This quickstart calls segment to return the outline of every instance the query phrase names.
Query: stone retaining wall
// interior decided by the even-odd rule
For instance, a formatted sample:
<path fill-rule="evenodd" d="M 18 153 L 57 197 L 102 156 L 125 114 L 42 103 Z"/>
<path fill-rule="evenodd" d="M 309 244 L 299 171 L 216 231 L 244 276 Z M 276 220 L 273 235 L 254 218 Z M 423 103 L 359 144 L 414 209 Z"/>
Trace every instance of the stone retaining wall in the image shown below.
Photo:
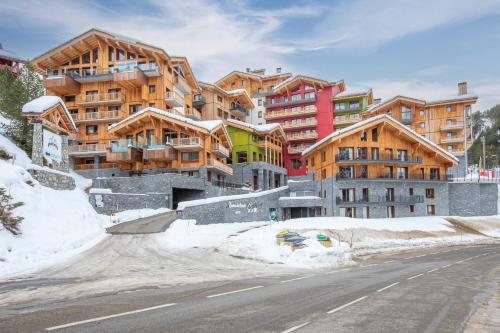
<path fill-rule="evenodd" d="M 498 185 L 494 183 L 449 183 L 449 191 L 450 205 L 449 214 L 453 216 L 486 216 L 498 214 Z"/>
<path fill-rule="evenodd" d="M 74 179 L 72 176 L 46 170 L 40 169 L 29 169 L 27 170 L 31 175 L 31 176 L 44 186 L 57 190 L 72 190 L 76 187 Z"/>

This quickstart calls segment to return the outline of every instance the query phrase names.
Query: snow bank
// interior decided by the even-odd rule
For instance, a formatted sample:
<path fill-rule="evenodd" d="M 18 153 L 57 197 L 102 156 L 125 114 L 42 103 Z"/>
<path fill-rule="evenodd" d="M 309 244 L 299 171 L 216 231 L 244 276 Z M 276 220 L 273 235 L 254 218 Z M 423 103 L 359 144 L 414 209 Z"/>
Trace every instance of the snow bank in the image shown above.
<path fill-rule="evenodd" d="M 116 222 L 118 223 L 130 221 L 137 219 L 151 216 L 164 213 L 171 211 L 170 209 L 166 208 L 153 209 L 149 208 L 143 208 L 145 209 L 128 210 L 119 212 L 115 214 L 116 216 Z"/>
<path fill-rule="evenodd" d="M 0 135 L 0 146 L 10 154 L 17 157 L 14 161 L 6 161 L 0 160 L 0 187 L 6 188 L 15 202 L 21 202 L 25 204 L 14 211 L 16 215 L 24 217 L 21 227 L 22 235 L 14 236 L 5 230 L 0 230 L 0 275 L 6 275 L 23 271 L 36 269 L 68 257 L 88 248 L 103 238 L 105 234 L 103 227 L 107 217 L 97 214 L 89 203 L 88 198 L 83 189 L 89 181 L 75 175 L 77 187 L 74 191 L 58 191 L 42 186 L 26 171 L 26 167 L 31 167 L 31 162 L 24 152 L 18 148 L 4 136 Z"/>

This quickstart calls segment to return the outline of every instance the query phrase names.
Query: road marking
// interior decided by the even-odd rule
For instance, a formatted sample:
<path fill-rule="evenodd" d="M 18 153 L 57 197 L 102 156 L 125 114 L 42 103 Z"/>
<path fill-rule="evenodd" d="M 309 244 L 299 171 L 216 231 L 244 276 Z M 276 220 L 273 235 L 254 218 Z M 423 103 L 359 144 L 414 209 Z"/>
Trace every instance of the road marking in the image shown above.
<path fill-rule="evenodd" d="M 242 289 L 237 290 L 223 293 L 206 296 L 208 298 L 210 298 L 222 296 L 230 294 L 232 294 L 247 291 L 264 287 L 264 286 L 259 285 L 261 286 L 256 286 L 248 288 Z"/>
<path fill-rule="evenodd" d="M 465 262 L 463 261 L 465 260 L 461 260 L 454 263 L 458 264 Z"/>
<path fill-rule="evenodd" d="M 437 252 L 430 253 L 430 255 L 435 255 L 441 253 L 439 251 Z"/>
<path fill-rule="evenodd" d="M 427 272 L 427 273 L 431 273 L 438 270 L 440 268 L 436 268 L 432 269 L 428 271 Z"/>
<path fill-rule="evenodd" d="M 309 324 L 311 322 L 305 322 L 307 323 L 303 323 L 303 324 L 292 327 L 282 332 L 283 333 L 290 333 L 295 331 Z"/>
<path fill-rule="evenodd" d="M 362 267 L 369 267 L 379 265 L 375 263 L 372 264 L 359 266 Z"/>
<path fill-rule="evenodd" d="M 326 274 L 330 274 L 340 272 L 346 271 L 350 270 L 350 268 L 346 268 L 344 269 L 339 270 L 335 270 L 328 272 L 326 272 Z"/>
<path fill-rule="evenodd" d="M 114 314 L 112 315 L 99 317 L 85 320 L 66 324 L 47 328 L 44 330 L 48 331 L 51 331 L 69 327 L 95 322 L 118 317 L 149 311 L 163 308 L 170 307 L 176 305 L 176 303 L 167 303 L 169 304 L 164 304 L 156 306 L 126 312 Z"/>
<path fill-rule="evenodd" d="M 313 276 L 311 275 L 309 276 L 305 276 L 291 279 L 287 280 L 279 281 L 282 283 L 284 283 L 294 281 L 305 279 Z"/>
<path fill-rule="evenodd" d="M 415 258 L 416 257 L 406 257 L 408 258 L 404 258 L 404 260 L 407 260 Z"/>
<path fill-rule="evenodd" d="M 331 314 L 341 310 L 349 306 L 354 304 L 367 298 L 369 296 L 364 296 L 341 306 L 333 309 L 327 312 L 327 314 Z"/>
<path fill-rule="evenodd" d="M 454 264 L 447 264 L 449 265 L 445 265 L 440 268 L 447 268 L 453 265 Z"/>
<path fill-rule="evenodd" d="M 394 262 L 394 260 L 388 260 L 390 261 L 385 261 L 384 264 Z"/>
<path fill-rule="evenodd" d="M 411 280 L 415 278 L 419 277 L 423 275 L 423 273 L 419 274 L 418 274 L 411 277 L 407 278 L 407 280 Z"/>
<path fill-rule="evenodd" d="M 376 292 L 378 293 L 390 288 L 394 286 L 399 284 L 401 282 L 396 282 L 387 286 L 377 290 Z"/>
<path fill-rule="evenodd" d="M 418 258 L 426 256 L 425 254 L 417 256 L 414 258 Z"/>

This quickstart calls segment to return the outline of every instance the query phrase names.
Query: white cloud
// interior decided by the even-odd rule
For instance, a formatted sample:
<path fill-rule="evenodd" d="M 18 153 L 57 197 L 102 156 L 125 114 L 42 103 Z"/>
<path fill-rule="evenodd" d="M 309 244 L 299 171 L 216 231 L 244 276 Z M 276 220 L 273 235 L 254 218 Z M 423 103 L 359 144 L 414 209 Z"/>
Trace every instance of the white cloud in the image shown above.
<path fill-rule="evenodd" d="M 416 71 L 415 74 L 419 76 L 426 76 L 424 77 L 433 76 L 437 76 L 445 73 L 451 70 L 453 66 L 447 65 L 435 65 L 437 66 L 432 66 L 424 68 L 421 69 Z"/>
<path fill-rule="evenodd" d="M 385 99 L 400 95 L 428 100 L 439 99 L 458 95 L 458 90 L 457 83 L 453 83 L 447 84 L 421 80 L 397 80 L 381 79 L 362 82 L 360 84 L 373 88 L 374 98 L 380 98 Z M 500 101 L 500 81 L 483 81 L 479 82 L 468 82 L 468 92 L 478 95 L 478 102 L 474 105 L 473 110 L 479 110 L 483 111 L 499 103 Z"/>
<path fill-rule="evenodd" d="M 331 7 L 322 22 L 309 39 L 309 48 L 313 49 L 335 47 L 360 49 L 377 47 L 392 40 L 411 34 L 432 29 L 442 25 L 475 19 L 481 16 L 500 13 L 500 0 L 483 0 L 479 1 L 459 0 L 400 0 L 396 1 L 390 0 L 359 0 L 357 1 L 343 1 L 339 5 Z"/>
<path fill-rule="evenodd" d="M 92 27 L 96 27 L 129 36 L 164 48 L 169 54 L 186 56 L 197 69 L 198 79 L 214 80 L 234 69 L 241 69 L 245 67 L 286 67 L 283 55 L 295 51 L 287 41 L 271 38 L 287 19 L 300 15 L 317 15 L 318 11 L 312 6 L 290 6 L 275 11 L 249 9 L 242 3 L 232 3 L 229 9 L 221 4 L 207 0 L 194 0 L 172 1 L 150 0 L 144 5 L 155 7 L 151 13 L 145 14 L 125 8 L 106 8 L 93 1 L 36 1 L 16 2 L 7 0 L 0 3 L 0 24 L 16 25 L 24 29 L 28 27 L 42 28 L 48 33 L 57 36 L 57 40 L 64 41 Z"/>

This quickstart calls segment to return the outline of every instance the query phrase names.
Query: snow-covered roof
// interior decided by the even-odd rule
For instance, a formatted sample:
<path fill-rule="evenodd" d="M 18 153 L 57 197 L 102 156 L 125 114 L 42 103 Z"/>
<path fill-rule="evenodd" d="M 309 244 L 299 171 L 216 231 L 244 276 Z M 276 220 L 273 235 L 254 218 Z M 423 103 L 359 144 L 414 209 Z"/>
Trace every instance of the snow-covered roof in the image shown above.
<path fill-rule="evenodd" d="M 218 84 L 222 82 L 228 78 L 234 75 L 237 75 L 254 78 L 258 80 L 264 80 L 277 77 L 288 77 L 292 76 L 292 73 L 279 73 L 269 74 L 269 75 L 251 72 L 247 72 L 235 70 L 230 72 L 220 79 L 214 83 Z"/>
<path fill-rule="evenodd" d="M 205 130 L 211 132 L 223 124 L 222 120 L 216 120 L 198 121 L 179 115 L 167 111 L 152 107 L 148 107 L 139 111 L 116 123 L 112 124 L 108 126 L 108 130 L 109 130 L 131 120 L 138 117 L 147 112 L 151 112 L 183 122 L 187 123 Z"/>
<path fill-rule="evenodd" d="M 302 156 L 306 155 L 316 148 L 327 142 L 331 139 L 346 133 L 353 131 L 370 123 L 378 121 L 384 119 L 392 123 L 400 128 L 405 131 L 416 139 L 422 141 L 437 150 L 451 159 L 458 162 L 458 158 L 441 147 L 428 139 L 420 135 L 414 131 L 390 116 L 386 114 L 381 114 L 376 116 L 368 118 L 364 120 L 334 132 L 319 141 L 307 148 L 302 152 Z"/>
<path fill-rule="evenodd" d="M 278 123 L 273 123 L 261 125 L 255 125 L 237 120 L 235 119 L 227 119 L 227 122 L 246 127 L 250 129 L 256 130 L 258 132 L 268 132 L 277 128 L 279 128 L 282 126 Z"/>
<path fill-rule="evenodd" d="M 368 106 L 365 112 L 368 113 L 373 111 L 373 110 L 386 105 L 400 99 L 412 101 L 419 104 L 425 105 L 426 101 L 425 100 L 409 97 L 407 96 L 397 95 L 390 98 L 384 99 L 377 103 L 373 103 L 369 105 Z"/>
<path fill-rule="evenodd" d="M 432 100 L 426 102 L 427 105 L 441 104 L 446 103 L 451 103 L 466 100 L 477 100 L 478 96 L 474 94 L 466 94 L 462 95 L 458 95 Z"/>
<path fill-rule="evenodd" d="M 328 86 L 329 82 L 324 80 L 304 75 L 296 75 L 289 78 L 275 86 L 273 90 L 276 91 L 280 89 L 297 80 L 314 81 Z"/>
<path fill-rule="evenodd" d="M 348 87 L 345 91 L 341 92 L 334 96 L 334 99 L 338 99 L 350 97 L 359 96 L 363 96 L 369 94 L 371 90 L 371 88 L 367 87 L 362 87 L 360 86 L 356 87 L 352 86 L 354 87 Z"/>
<path fill-rule="evenodd" d="M 23 105 L 22 109 L 22 113 L 27 115 L 30 114 L 36 114 L 40 115 L 51 109 L 60 105 L 63 109 L 67 117 L 68 118 L 73 129 L 76 130 L 77 128 L 72 116 L 67 109 L 63 101 L 60 97 L 56 96 L 41 96 Z"/>

